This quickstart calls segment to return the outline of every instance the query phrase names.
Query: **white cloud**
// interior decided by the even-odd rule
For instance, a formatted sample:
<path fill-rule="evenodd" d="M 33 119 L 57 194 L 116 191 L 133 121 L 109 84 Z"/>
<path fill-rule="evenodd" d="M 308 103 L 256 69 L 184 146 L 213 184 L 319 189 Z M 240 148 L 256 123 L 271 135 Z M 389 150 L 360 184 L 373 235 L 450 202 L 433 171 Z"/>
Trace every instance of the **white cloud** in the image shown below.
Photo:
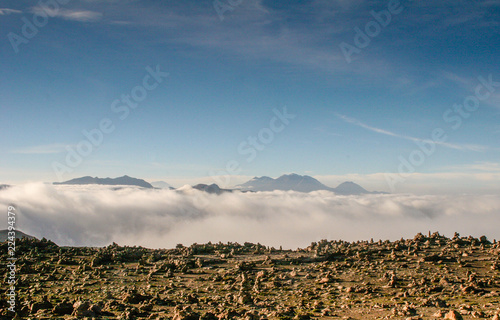
<path fill-rule="evenodd" d="M 220 241 L 257 242 L 274 246 L 282 245 L 288 248 L 305 247 L 311 242 L 324 238 L 352 240 L 363 239 L 397 239 L 401 237 L 411 237 L 418 232 L 439 231 L 450 236 L 456 231 L 464 235 L 471 234 L 477 236 L 484 234 L 491 238 L 500 237 L 499 225 L 500 198 L 495 195 L 468 196 L 390 195 L 338 196 L 330 192 L 298 193 L 294 192 L 230 193 L 219 196 L 211 195 L 186 187 L 183 192 L 129 188 L 118 190 L 102 186 L 57 186 L 35 183 L 10 188 L 0 192 L 0 203 L 2 207 L 13 204 L 17 207 L 17 228 L 34 236 L 50 238 L 61 245 L 106 245 L 114 241 L 123 245 L 141 245 L 151 247 L 171 247 L 178 243 L 187 245 L 197 242 Z M 6 220 L 0 223 L 0 227 L 6 227 Z"/>
<path fill-rule="evenodd" d="M 65 20 L 68 20 L 82 22 L 92 22 L 97 21 L 101 19 L 103 15 L 102 13 L 93 11 L 85 10 L 81 10 L 61 9 L 63 8 L 55 9 L 50 9 L 39 7 L 34 7 L 31 11 L 35 14 L 46 14 L 53 18 L 61 18 Z"/>

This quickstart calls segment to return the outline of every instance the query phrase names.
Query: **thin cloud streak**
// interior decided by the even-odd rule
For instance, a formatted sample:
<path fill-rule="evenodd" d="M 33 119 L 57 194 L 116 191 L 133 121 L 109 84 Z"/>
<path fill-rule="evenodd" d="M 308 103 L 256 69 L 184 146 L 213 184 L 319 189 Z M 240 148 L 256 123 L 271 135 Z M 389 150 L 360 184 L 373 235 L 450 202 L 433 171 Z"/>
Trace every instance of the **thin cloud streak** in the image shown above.
<path fill-rule="evenodd" d="M 0 15 L 18 14 L 20 14 L 22 13 L 22 11 L 14 9 L 4 8 L 0 8 Z"/>
<path fill-rule="evenodd" d="M 93 22 L 97 21 L 101 19 L 103 15 L 102 13 L 93 11 L 85 10 L 78 10 L 64 9 L 60 8 L 55 10 L 44 8 L 38 7 L 34 7 L 31 11 L 35 14 L 46 14 L 53 18 L 60 18 L 66 20 L 81 22 Z"/>
<path fill-rule="evenodd" d="M 500 171 L 500 163 L 490 162 L 479 161 L 472 164 L 463 165 L 457 166 L 452 166 L 448 168 L 454 170 L 459 170 L 463 172 L 466 171 L 475 171 L 484 172 L 499 173 Z"/>
<path fill-rule="evenodd" d="M 374 127 L 366 124 L 354 118 L 343 115 L 336 113 L 336 116 L 345 122 L 355 125 L 374 132 L 398 138 L 409 140 L 414 142 L 429 143 L 434 143 L 451 149 L 469 151 L 483 152 L 489 149 L 487 146 L 466 144 L 462 144 L 462 145 L 443 142 L 436 141 L 432 141 L 427 139 L 422 139 L 405 135 L 397 134 L 390 131 Z"/>

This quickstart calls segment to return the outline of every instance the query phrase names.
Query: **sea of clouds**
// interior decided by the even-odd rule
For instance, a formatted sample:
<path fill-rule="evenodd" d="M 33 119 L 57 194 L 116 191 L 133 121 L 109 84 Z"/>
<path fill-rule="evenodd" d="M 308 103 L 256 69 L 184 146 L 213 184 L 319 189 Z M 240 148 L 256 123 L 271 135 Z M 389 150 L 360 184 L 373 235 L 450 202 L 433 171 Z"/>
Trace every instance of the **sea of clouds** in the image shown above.
<path fill-rule="evenodd" d="M 130 187 L 119 188 L 107 186 L 58 186 L 40 183 L 31 183 L 0 190 L 0 205 L 5 211 L 4 219 L 0 219 L 0 229 L 7 228 L 7 207 L 12 204 L 17 209 L 16 226 L 19 230 L 39 238 L 45 237 L 61 245 L 92 246 L 104 246 L 114 242 L 123 245 L 139 245 L 154 248 L 170 248 L 179 243 L 186 245 L 194 243 L 219 242 L 253 242 L 271 246 L 289 248 L 306 247 L 313 241 L 322 239 L 367 240 L 410 238 L 419 232 L 437 231 L 447 236 L 453 236 L 454 232 L 477 237 L 485 235 L 490 239 L 500 239 L 500 197 L 496 195 L 433 195 L 387 194 L 352 196 L 342 196 L 326 191 L 306 193 L 276 191 L 272 192 L 243 193 L 237 192 L 214 195 L 199 191 L 186 186 L 179 190 L 145 189 Z"/>

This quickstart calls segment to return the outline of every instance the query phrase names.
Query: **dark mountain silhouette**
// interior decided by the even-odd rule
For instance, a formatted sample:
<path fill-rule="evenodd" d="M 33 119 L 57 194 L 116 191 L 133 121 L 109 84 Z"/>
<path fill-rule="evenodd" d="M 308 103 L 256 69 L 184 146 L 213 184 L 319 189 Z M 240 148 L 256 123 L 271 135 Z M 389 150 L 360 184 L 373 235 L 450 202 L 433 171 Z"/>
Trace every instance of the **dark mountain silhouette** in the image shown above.
<path fill-rule="evenodd" d="M 359 185 L 353 182 L 349 181 L 348 181 L 340 184 L 340 185 L 333 189 L 334 192 L 338 194 L 349 195 L 366 194 L 371 193 Z"/>
<path fill-rule="evenodd" d="M 206 185 L 208 184 L 198 184 L 194 186 L 193 187 L 193 188 L 198 190 L 207 192 L 211 194 L 215 194 L 219 195 L 225 192 L 232 192 L 232 190 L 228 189 L 222 189 L 216 184 Z"/>
<path fill-rule="evenodd" d="M 332 191 L 338 194 L 345 195 L 354 195 L 375 193 L 379 192 L 370 192 L 353 182 L 345 182 L 334 188 L 329 187 L 323 184 L 314 178 L 306 175 L 289 174 L 287 175 L 283 175 L 275 179 L 266 176 L 260 177 L 256 177 L 246 182 L 235 187 L 236 188 L 243 191 L 271 191 L 278 190 L 287 191 L 308 192 L 322 190 Z"/>
<path fill-rule="evenodd" d="M 335 188 L 328 187 L 316 179 L 306 175 L 300 175 L 292 173 L 283 175 L 275 179 L 267 176 L 257 177 L 235 187 L 234 189 L 244 192 L 273 191 L 275 190 L 305 192 L 306 193 L 314 191 L 323 190 L 331 191 L 341 195 L 355 195 L 377 193 L 382 192 L 370 192 L 354 182 L 344 182 Z M 108 185 L 116 185 L 137 186 L 145 188 L 154 188 L 154 186 L 144 180 L 126 176 L 115 178 L 102 178 L 86 176 L 59 183 L 54 181 L 54 185 L 85 185 L 89 184 Z M 192 187 L 192 188 L 213 194 L 221 194 L 225 192 L 232 192 L 232 189 L 222 189 L 216 184 L 206 185 L 208 184 L 198 184 Z M 170 188 L 166 182 L 155 182 L 156 187 Z"/>
<path fill-rule="evenodd" d="M 276 190 L 305 192 L 309 192 L 319 190 L 329 190 L 330 188 L 324 185 L 317 180 L 309 176 L 303 176 L 295 174 L 290 174 L 288 175 L 283 175 L 276 179 L 264 176 L 265 177 L 256 177 L 245 183 L 238 186 L 236 186 L 242 190 L 259 191 L 271 191 Z"/>
<path fill-rule="evenodd" d="M 86 176 L 59 183 L 60 182 L 55 182 L 52 184 L 59 185 L 85 185 L 89 184 L 108 185 L 122 185 L 137 186 L 145 188 L 153 188 L 153 186 L 149 183 L 144 180 L 130 177 L 126 175 L 121 177 L 115 178 L 102 178 Z"/>

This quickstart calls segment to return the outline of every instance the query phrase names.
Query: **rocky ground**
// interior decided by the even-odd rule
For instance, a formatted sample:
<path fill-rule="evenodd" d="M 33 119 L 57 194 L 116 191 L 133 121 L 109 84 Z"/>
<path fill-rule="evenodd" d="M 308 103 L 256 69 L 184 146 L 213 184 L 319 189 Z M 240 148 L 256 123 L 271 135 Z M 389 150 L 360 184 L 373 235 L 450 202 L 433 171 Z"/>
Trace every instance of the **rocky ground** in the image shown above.
<path fill-rule="evenodd" d="M 486 238 L 460 237 L 457 233 L 452 240 L 435 233 L 427 236 L 420 234 L 409 240 L 368 242 L 320 241 L 304 249 L 282 250 L 249 243 L 197 244 L 187 247 L 179 245 L 174 249 L 153 250 L 140 247 L 122 247 L 115 244 L 104 248 L 59 247 L 50 241 L 31 239 L 18 240 L 16 244 L 17 268 L 16 301 L 17 319 L 190 319 L 369 319 L 469 319 L 482 318 L 498 320 L 500 311 L 500 242 L 490 242 Z M 2 294 L 0 313 L 1 319 L 13 319 L 15 315 L 8 310 L 6 295 Z M 2 290 L 7 291 L 7 271 L 4 262 Z M 2 260 L 7 262 L 7 243 L 1 243 Z"/>

